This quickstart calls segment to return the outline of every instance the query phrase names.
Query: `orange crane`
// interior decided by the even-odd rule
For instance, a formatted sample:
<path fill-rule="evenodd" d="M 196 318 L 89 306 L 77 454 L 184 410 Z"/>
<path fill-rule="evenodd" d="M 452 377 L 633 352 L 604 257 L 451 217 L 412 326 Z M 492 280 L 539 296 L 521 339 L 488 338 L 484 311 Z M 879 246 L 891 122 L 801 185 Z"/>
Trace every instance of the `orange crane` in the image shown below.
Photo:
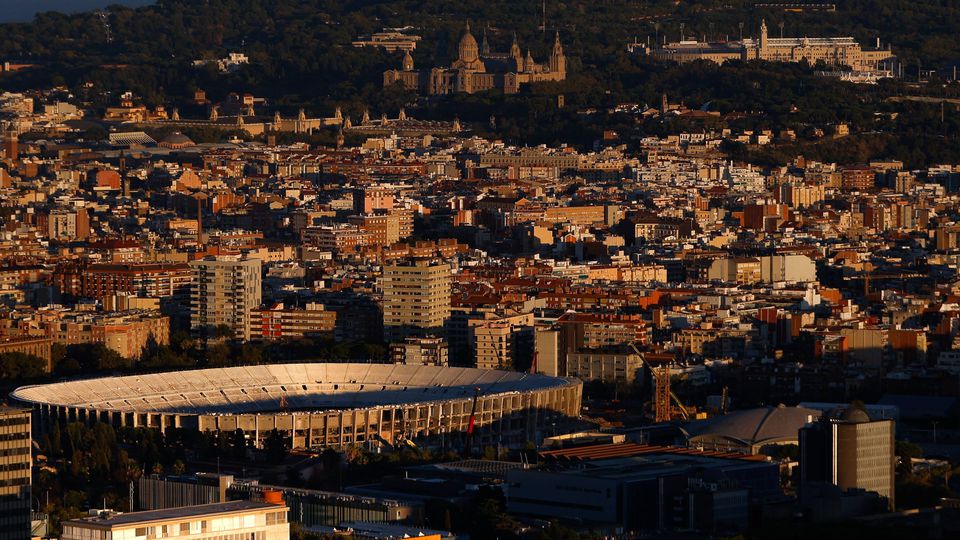
<path fill-rule="evenodd" d="M 673 411 L 671 405 L 671 401 L 676 405 L 681 417 L 685 420 L 688 420 L 690 416 L 688 411 L 670 387 L 670 369 L 668 364 L 658 369 L 654 369 L 645 359 L 642 353 L 637 349 L 633 342 L 628 344 L 634 352 L 640 358 L 643 365 L 650 371 L 653 376 L 654 386 L 654 416 L 656 422 L 665 422 L 671 420 L 673 416 Z"/>

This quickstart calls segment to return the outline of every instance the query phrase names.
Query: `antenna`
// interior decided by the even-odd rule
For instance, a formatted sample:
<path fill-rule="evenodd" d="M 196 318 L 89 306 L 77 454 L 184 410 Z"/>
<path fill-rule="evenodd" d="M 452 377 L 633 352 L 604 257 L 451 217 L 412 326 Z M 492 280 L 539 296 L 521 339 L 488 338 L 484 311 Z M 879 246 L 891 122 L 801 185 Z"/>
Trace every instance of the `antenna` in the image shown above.
<path fill-rule="evenodd" d="M 546 27 L 546 0 L 543 0 L 542 5 L 542 24 L 541 28 L 543 35 L 545 35 Z"/>

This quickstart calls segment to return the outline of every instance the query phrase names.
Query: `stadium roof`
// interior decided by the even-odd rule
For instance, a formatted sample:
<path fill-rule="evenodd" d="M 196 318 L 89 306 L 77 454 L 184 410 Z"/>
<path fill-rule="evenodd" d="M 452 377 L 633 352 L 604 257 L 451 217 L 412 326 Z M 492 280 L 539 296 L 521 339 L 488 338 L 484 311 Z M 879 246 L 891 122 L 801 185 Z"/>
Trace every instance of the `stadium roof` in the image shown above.
<path fill-rule="evenodd" d="M 17 388 L 10 396 L 21 403 L 38 403 L 89 409 L 134 412 L 156 412 L 209 415 L 309 410 L 347 409 L 472 398 L 478 387 L 481 395 L 525 392 L 566 386 L 574 383 L 566 379 L 506 371 L 425 366 L 374 364 L 313 363 L 267 365 L 195 370 L 81 380 Z"/>

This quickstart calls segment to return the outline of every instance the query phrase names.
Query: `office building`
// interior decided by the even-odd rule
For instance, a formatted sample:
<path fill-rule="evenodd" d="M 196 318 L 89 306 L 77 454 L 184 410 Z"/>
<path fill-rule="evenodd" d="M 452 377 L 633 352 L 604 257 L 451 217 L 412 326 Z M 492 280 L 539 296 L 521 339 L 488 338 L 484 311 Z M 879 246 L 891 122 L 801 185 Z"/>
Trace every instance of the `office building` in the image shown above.
<path fill-rule="evenodd" d="M 289 540 L 290 530 L 287 518 L 288 508 L 283 505 L 246 501 L 231 501 L 219 503 L 126 513 L 92 510 L 90 517 L 70 520 L 63 523 L 62 540 L 122 539 L 155 538 L 179 538 L 185 540 L 241 540 Z"/>
<path fill-rule="evenodd" d="M 437 259 L 413 259 L 383 266 L 383 318 L 385 339 L 390 342 L 397 341 L 412 335 L 421 335 L 442 333 L 445 321 L 449 318 L 450 310 L 451 280 L 451 268 L 448 263 Z"/>
<path fill-rule="evenodd" d="M 874 420 L 861 408 L 850 406 L 841 411 L 835 410 L 818 421 L 800 429 L 799 433 L 800 459 L 801 501 L 808 499 L 817 491 L 817 486 L 834 485 L 844 491 L 861 490 L 876 493 L 885 498 L 889 509 L 895 508 L 894 477 L 895 468 L 894 435 L 894 421 L 889 419 Z"/>
<path fill-rule="evenodd" d="M 506 508 L 511 514 L 550 519 L 560 519 L 597 527 L 620 527 L 633 531 L 694 530 L 740 530 L 749 522 L 750 504 L 780 494 L 778 464 L 757 457 L 733 454 L 719 455 L 692 450 L 629 444 L 605 444 L 546 451 L 541 456 L 552 466 L 539 469 L 513 469 L 506 472 L 507 495 Z"/>
<path fill-rule="evenodd" d="M 252 310 L 259 307 L 261 302 L 261 261 L 256 259 L 246 259 L 235 256 L 219 256 L 193 261 L 189 264 L 194 271 L 194 279 L 191 292 L 191 327 L 196 335 L 207 338 L 220 326 L 229 328 L 235 339 L 250 340 Z"/>
<path fill-rule="evenodd" d="M 0 540 L 20 540 L 31 537 L 31 470 L 32 466 L 31 449 L 31 411 L 5 407 L 0 407 Z"/>

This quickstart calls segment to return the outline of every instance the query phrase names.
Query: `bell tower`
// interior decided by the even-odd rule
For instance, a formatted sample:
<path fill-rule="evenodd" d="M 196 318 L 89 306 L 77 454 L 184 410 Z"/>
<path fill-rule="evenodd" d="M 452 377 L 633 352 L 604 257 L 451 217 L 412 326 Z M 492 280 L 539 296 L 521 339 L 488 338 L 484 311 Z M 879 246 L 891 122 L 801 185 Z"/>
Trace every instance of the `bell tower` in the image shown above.
<path fill-rule="evenodd" d="M 520 48 L 518 44 L 516 33 L 513 33 L 513 39 L 512 44 L 510 50 L 510 55 L 514 62 L 516 66 L 516 71 L 518 72 L 522 71 L 523 63 L 523 59 L 522 54 Z"/>
<path fill-rule="evenodd" d="M 560 42 L 559 31 L 555 35 L 555 40 L 549 60 L 549 68 L 551 72 L 560 74 L 561 78 L 565 78 L 566 66 L 566 62 L 561 40 Z"/>
<path fill-rule="evenodd" d="M 766 59 L 766 50 L 768 46 L 768 29 L 766 23 L 764 18 L 761 22 L 759 41 L 759 59 Z"/>

